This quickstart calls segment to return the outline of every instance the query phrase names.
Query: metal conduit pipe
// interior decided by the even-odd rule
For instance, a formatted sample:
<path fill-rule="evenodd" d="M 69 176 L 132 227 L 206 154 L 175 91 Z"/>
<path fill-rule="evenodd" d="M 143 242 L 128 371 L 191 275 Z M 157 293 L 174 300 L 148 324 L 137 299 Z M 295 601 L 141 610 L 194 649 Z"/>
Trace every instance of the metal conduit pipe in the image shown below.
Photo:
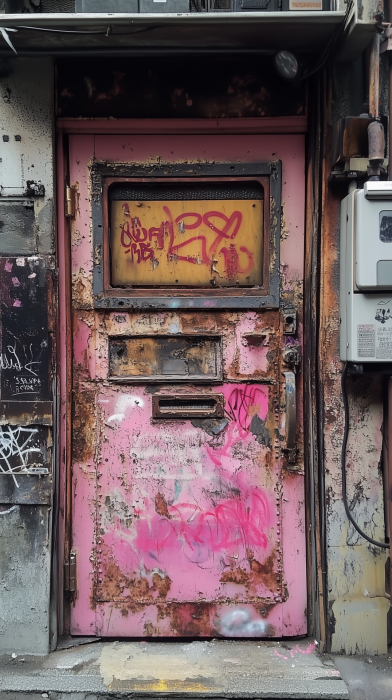
<path fill-rule="evenodd" d="M 368 175 L 370 180 L 380 180 L 380 168 L 383 163 L 384 159 L 385 144 L 384 129 L 379 117 L 379 75 L 380 53 L 380 34 L 376 33 L 373 39 L 370 57 L 369 84 L 369 115 L 372 119 L 368 127 L 368 146 L 369 150 L 368 154 L 369 158 Z"/>

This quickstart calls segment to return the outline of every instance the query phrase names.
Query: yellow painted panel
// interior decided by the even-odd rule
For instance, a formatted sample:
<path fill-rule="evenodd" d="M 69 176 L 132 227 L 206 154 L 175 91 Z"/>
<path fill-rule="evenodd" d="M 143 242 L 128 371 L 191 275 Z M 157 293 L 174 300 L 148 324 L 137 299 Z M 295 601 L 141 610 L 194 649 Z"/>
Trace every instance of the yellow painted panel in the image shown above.
<path fill-rule="evenodd" d="M 162 201 L 112 201 L 111 220 L 111 240 L 112 284 L 126 286 L 185 286 L 196 287 L 239 286 L 254 286 L 262 284 L 263 205 L 262 200 L 218 200 Z"/>

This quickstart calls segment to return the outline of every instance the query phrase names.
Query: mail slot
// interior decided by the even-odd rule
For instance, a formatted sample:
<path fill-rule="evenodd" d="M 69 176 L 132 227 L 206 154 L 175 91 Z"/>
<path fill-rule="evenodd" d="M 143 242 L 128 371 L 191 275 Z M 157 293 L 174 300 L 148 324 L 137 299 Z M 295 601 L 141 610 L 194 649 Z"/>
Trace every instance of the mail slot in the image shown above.
<path fill-rule="evenodd" d="M 198 394 L 193 395 L 187 394 L 178 395 L 168 394 L 153 395 L 152 402 L 152 414 L 153 418 L 183 418 L 200 417 L 221 418 L 224 414 L 224 398 L 223 394 L 210 394 L 206 395 Z"/>

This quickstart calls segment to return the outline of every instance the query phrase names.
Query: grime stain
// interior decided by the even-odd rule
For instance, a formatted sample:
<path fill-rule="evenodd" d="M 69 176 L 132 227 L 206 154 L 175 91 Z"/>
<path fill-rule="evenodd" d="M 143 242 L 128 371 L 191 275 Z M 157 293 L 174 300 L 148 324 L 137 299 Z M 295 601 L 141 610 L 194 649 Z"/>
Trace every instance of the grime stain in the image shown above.
<path fill-rule="evenodd" d="M 74 461 L 84 463 L 93 458 L 94 451 L 95 419 L 95 391 L 86 391 L 84 392 L 78 392 L 77 400 L 75 400 L 73 418 L 73 436 L 72 449 Z"/>
<path fill-rule="evenodd" d="M 247 557 L 250 571 L 240 567 L 233 567 L 223 572 L 220 578 L 220 583 L 231 583 L 240 585 L 244 585 L 249 592 L 255 592 L 258 586 L 262 584 L 272 592 L 276 592 L 279 588 L 279 575 L 275 570 L 276 566 L 276 554 L 275 550 L 266 558 L 262 564 L 254 558 L 253 550 L 247 549 Z"/>
<path fill-rule="evenodd" d="M 278 589 L 278 575 L 275 570 L 276 560 L 276 550 L 274 549 L 268 557 L 264 561 L 262 564 L 255 559 L 252 551 L 247 549 L 247 556 L 252 574 L 252 583 L 256 584 L 260 581 L 264 583 L 264 584 L 269 590 L 274 591 Z"/>
<path fill-rule="evenodd" d="M 106 601 L 121 602 L 121 614 L 125 616 L 124 610 L 126 609 L 124 606 L 125 601 L 140 603 L 143 609 L 145 604 L 150 604 L 166 598 L 169 592 L 172 582 L 170 578 L 164 574 L 160 574 L 155 572 L 152 576 L 151 586 L 146 576 L 130 578 L 123 574 L 118 566 L 114 561 L 106 562 L 103 578 L 97 590 L 97 600 L 102 601 Z"/>
<path fill-rule="evenodd" d="M 167 518 L 171 520 L 171 517 L 168 509 L 168 505 L 165 499 L 164 495 L 158 492 L 158 493 L 155 498 L 155 510 L 157 514 Z"/>
<path fill-rule="evenodd" d="M 257 442 L 263 445 L 269 446 L 271 443 L 270 433 L 266 427 L 266 421 L 261 419 L 257 414 L 253 415 L 250 427 L 250 431 L 256 438 Z"/>

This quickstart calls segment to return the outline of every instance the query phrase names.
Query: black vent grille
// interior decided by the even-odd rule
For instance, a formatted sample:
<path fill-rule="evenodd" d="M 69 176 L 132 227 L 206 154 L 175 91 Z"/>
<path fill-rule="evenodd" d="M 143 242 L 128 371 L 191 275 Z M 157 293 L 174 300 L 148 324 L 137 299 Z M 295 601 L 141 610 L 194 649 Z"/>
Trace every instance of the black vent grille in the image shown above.
<path fill-rule="evenodd" d="M 150 201 L 161 200 L 242 200 L 263 200 L 263 188 L 258 182 L 246 181 L 248 182 L 204 183 L 177 184 L 173 183 L 136 184 L 120 183 L 112 185 L 109 191 L 109 200 L 117 200 L 135 201 L 142 200 Z"/>

